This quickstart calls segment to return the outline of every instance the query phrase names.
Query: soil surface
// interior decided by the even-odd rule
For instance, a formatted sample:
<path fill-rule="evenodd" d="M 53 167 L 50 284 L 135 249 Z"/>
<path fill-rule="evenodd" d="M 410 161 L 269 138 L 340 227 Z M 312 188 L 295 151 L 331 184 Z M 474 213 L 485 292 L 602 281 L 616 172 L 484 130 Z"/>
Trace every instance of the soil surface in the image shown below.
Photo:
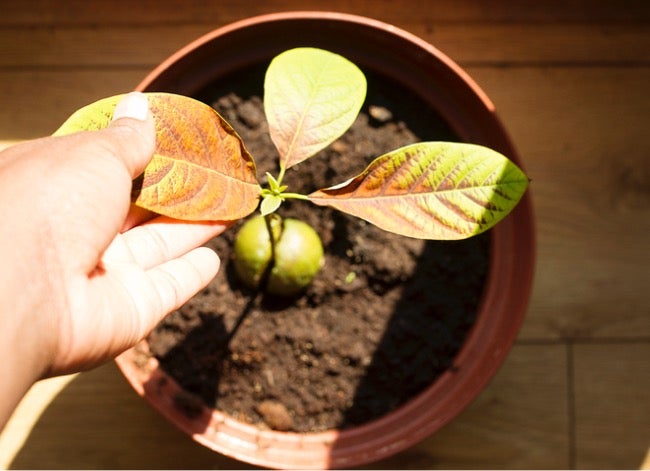
<path fill-rule="evenodd" d="M 327 260 L 315 280 L 302 296 L 290 301 L 266 298 L 238 285 L 230 262 L 232 240 L 240 223 L 209 243 L 222 257 L 222 270 L 214 281 L 184 306 L 169 316 L 149 337 L 150 347 L 163 368 L 187 390 L 207 404 L 236 418 L 266 428 L 303 432 L 355 426 L 383 415 L 422 391 L 442 372 L 453 367 L 453 361 L 475 319 L 475 311 L 481 297 L 489 260 L 489 234 L 455 242 L 423 241 L 387 233 L 359 219 L 303 201 L 283 204 L 280 215 L 300 218 L 313 225 L 322 238 Z M 290 191 L 306 193 L 344 181 L 361 172 L 370 161 L 385 152 L 416 141 L 455 139 L 440 118 L 429 111 L 417 98 L 365 71 L 370 85 L 365 107 L 350 131 L 320 154 L 288 170 L 285 179 Z M 262 105 L 262 71 L 254 70 L 236 78 L 237 88 L 210 89 L 198 98 L 213 105 L 240 134 L 257 163 L 259 180 L 264 183 L 266 170 L 277 175 L 277 157 L 269 136 Z"/>

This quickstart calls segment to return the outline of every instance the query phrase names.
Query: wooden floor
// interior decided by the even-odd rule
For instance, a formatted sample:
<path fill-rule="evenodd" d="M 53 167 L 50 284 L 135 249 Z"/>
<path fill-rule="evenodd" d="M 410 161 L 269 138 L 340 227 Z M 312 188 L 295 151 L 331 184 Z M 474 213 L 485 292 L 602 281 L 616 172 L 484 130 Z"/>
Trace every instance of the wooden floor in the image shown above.
<path fill-rule="evenodd" d="M 538 234 L 538 264 L 532 302 L 516 345 L 490 386 L 466 411 L 442 431 L 402 454 L 372 466 L 376 468 L 463 468 L 632 469 L 643 467 L 650 444 L 650 145 L 650 2 L 561 0 L 531 2 L 488 0 L 393 1 L 389 0 L 330 1 L 288 0 L 120 0 L 18 1 L 0 0 L 0 144 L 50 134 L 74 109 L 105 96 L 130 90 L 159 62 L 186 43 L 220 25 L 255 14 L 294 9 L 330 9 L 375 17 L 420 35 L 460 63 L 491 97 L 522 155 L 532 183 Z M 29 394 L 0 438 L 0 467 L 13 468 L 247 468 L 199 446 L 162 419 L 130 389 L 113 363 L 88 373 L 39 383 Z"/>

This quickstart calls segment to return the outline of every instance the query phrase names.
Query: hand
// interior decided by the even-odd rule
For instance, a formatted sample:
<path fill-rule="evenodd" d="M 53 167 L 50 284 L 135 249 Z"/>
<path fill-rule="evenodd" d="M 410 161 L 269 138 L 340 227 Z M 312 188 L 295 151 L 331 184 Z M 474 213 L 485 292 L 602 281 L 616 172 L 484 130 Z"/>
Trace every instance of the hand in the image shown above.
<path fill-rule="evenodd" d="M 186 223 L 159 216 L 142 224 L 142 215 L 132 210 L 130 203 L 131 181 L 141 173 L 153 154 L 155 143 L 154 127 L 144 94 L 130 94 L 116 108 L 116 119 L 104 130 L 40 139 L 15 146 L 0 153 L 0 261 L 0 314 L 3 326 L 0 336 L 0 376 L 3 380 L 3 397 L 18 395 L 16 399 L 1 402 L 14 404 L 33 382 L 42 377 L 87 369 L 113 357 L 132 346 L 149 333 L 165 315 L 182 304 L 214 277 L 219 267 L 219 259 L 212 250 L 199 246 L 225 229 L 222 223 Z M 0 425 L 5 421 L 0 413 Z"/>

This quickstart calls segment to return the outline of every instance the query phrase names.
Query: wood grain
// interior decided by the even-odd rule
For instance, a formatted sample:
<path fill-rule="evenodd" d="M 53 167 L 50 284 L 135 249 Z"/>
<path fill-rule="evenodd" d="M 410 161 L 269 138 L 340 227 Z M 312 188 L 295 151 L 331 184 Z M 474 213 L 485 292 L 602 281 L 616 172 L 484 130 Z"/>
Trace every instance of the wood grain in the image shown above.
<path fill-rule="evenodd" d="M 463 414 L 437 434 L 401 454 L 369 467 L 499 469 L 638 468 L 650 453 L 649 371 L 650 345 L 650 306 L 646 293 L 650 276 L 650 146 L 648 136 L 650 65 L 650 3 L 644 0 L 610 1 L 559 0 L 524 2 L 493 0 L 414 0 L 407 3 L 388 0 L 271 0 L 264 2 L 225 0 L 217 3 L 200 0 L 126 0 L 68 1 L 34 0 L 27 2 L 4 2 L 0 21 L 0 149 L 17 141 L 51 134 L 75 109 L 103 97 L 130 90 L 159 62 L 190 41 L 226 23 L 254 15 L 287 10 L 332 10 L 371 16 L 410 31 L 435 45 L 463 66 L 492 99 L 530 174 L 538 237 L 537 270 L 532 300 L 517 344 L 492 383 Z M 251 468 L 205 449 L 175 429 L 132 392 L 113 364 L 77 376 L 61 388 L 39 385 L 32 390 L 10 425 L 0 435 L 0 466 L 14 468 Z"/>
<path fill-rule="evenodd" d="M 468 409 L 438 433 L 399 455 L 371 465 L 367 468 L 399 469 L 569 469 L 570 444 L 566 371 L 567 365 L 566 347 L 562 345 L 518 345 L 512 351 L 507 360 L 489 386 Z"/>
<path fill-rule="evenodd" d="M 30 70 L 0 71 L 0 100 L 3 104 L 3 109 L 0 115 L 0 140 L 25 139 L 50 135 L 77 109 L 99 99 L 132 90 L 146 74 L 147 68 L 139 69 L 109 70 Z"/>
<path fill-rule="evenodd" d="M 399 26 L 429 42 L 462 65 L 491 64 L 505 65 L 554 64 L 609 64 L 622 65 L 650 62 L 650 49 L 640 46 L 650 43 L 650 31 L 644 24 L 616 24 L 604 27 L 596 23 L 502 23 L 476 22 L 432 23 L 428 17 L 415 20 L 401 21 Z M 168 56 L 191 41 L 226 23 L 221 22 L 209 25 L 202 24 L 158 25 L 144 28 L 140 25 L 108 25 L 39 27 L 7 26 L 0 29 L 0 44 L 14 44 L 5 48 L 0 58 L 0 68 L 32 67 L 108 67 L 147 66 L 152 68 Z M 91 49 L 87 48 L 89 41 L 97 45 Z M 151 37 L 160 38 L 152 43 Z"/>
<path fill-rule="evenodd" d="M 650 338 L 650 302 L 638 294 L 645 290 L 650 279 L 650 253 L 647 235 L 650 231 L 650 148 L 643 116 L 650 114 L 650 102 L 647 98 L 647 85 L 650 81 L 650 68 L 590 67 L 527 67 L 507 69 L 469 67 L 469 71 L 494 101 L 520 152 L 532 182 L 530 186 L 537 215 L 538 245 L 538 263 L 535 290 L 527 322 L 522 333 L 523 338 L 609 337 Z"/>
<path fill-rule="evenodd" d="M 233 0 L 221 0 L 218 5 L 207 4 L 202 0 L 144 0 L 137 2 L 126 0 L 98 0 L 91 2 L 80 0 L 69 0 L 63 3 L 46 0 L 32 0 L 28 2 L 10 2 L 4 5 L 0 24 L 41 25 L 72 25 L 94 23 L 113 24 L 154 24 L 215 23 L 235 21 L 244 17 L 273 12 L 295 10 L 326 10 L 368 15 L 398 23 L 426 18 L 436 22 L 461 21 L 522 22 L 553 21 L 558 22 L 641 22 L 650 20 L 650 6 L 643 0 L 626 0 L 620 3 L 614 3 L 604 0 L 585 2 L 581 0 L 551 0 L 543 2 L 506 2 L 499 0 L 413 0 L 404 5 L 390 0 L 366 0 L 352 2 L 348 0 L 268 0 L 264 2 Z"/>
<path fill-rule="evenodd" d="M 644 461 L 646 450 L 650 450 L 650 361 L 650 343 L 613 343 L 576 345 L 574 349 L 575 367 L 575 402 L 576 464 L 579 469 L 613 469 L 617 468 L 638 469 Z"/>
<path fill-rule="evenodd" d="M 566 355 L 564 346 L 521 345 L 516 347 L 490 385 L 468 409 L 439 433 L 395 457 L 372 464 L 369 468 L 376 469 L 458 468 L 480 469 L 490 462 L 490 467 L 509 469 L 533 468 L 560 469 L 568 467 L 568 451 L 569 443 L 567 409 Z M 252 468 L 214 453 L 197 444 L 165 421 L 145 402 L 134 394 L 113 363 L 95 370 L 76 376 L 62 390 L 56 392 L 15 456 L 5 459 L 12 469 L 35 469 L 47 467 L 53 469 L 223 469 L 248 469 Z M 25 400 L 33 405 L 45 402 L 45 398 L 31 395 Z M 35 387 L 34 394 L 42 393 Z"/>
<path fill-rule="evenodd" d="M 179 469 L 202 468 L 206 469 L 241 468 L 241 464 L 214 453 L 192 441 L 190 437 L 176 429 L 159 415 L 130 388 L 114 364 L 110 363 L 100 368 L 77 376 L 60 392 L 52 398 L 50 403 L 33 428 L 24 444 L 9 463 L 12 469 Z"/>

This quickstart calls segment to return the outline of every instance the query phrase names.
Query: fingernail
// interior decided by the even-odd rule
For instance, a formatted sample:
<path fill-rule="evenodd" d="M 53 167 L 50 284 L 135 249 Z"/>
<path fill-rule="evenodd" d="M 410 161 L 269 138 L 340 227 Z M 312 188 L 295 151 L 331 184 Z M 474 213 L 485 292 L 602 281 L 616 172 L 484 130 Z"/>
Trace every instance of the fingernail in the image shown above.
<path fill-rule="evenodd" d="M 144 121 L 146 120 L 149 108 L 146 95 L 140 92 L 129 92 L 116 106 L 113 113 L 112 121 L 123 118 L 129 118 Z"/>

